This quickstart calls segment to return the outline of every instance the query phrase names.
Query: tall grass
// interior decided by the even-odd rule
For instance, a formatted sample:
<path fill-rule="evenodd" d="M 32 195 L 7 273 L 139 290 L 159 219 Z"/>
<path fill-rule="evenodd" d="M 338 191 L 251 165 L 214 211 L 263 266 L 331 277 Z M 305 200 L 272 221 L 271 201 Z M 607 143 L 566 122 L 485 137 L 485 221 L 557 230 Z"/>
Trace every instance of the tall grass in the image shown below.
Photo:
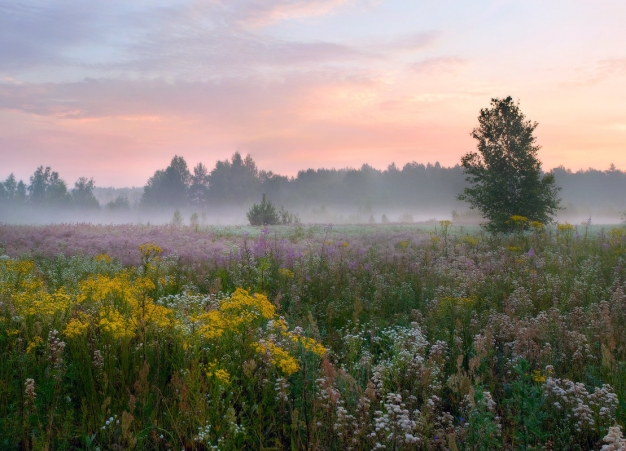
<path fill-rule="evenodd" d="M 365 228 L 269 229 L 251 236 L 239 231 L 215 239 L 225 244 L 220 253 L 186 259 L 162 252 L 159 233 L 132 253 L 133 264 L 107 254 L 46 255 L 33 248 L 29 254 L 0 257 L 0 449 L 418 449 L 422 450 L 559 449 L 618 449 L 626 416 L 626 342 L 625 229 L 595 230 L 563 226 L 504 236 L 468 234 L 446 223 L 430 231 Z"/>

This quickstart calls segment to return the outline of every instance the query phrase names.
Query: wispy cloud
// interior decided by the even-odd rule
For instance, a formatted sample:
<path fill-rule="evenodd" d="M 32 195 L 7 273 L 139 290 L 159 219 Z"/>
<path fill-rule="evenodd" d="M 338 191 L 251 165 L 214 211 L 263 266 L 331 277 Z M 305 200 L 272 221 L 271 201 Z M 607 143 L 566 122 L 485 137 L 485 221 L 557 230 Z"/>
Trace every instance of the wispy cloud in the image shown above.
<path fill-rule="evenodd" d="M 173 116 L 203 118 L 212 117 L 220 121 L 245 121 L 258 114 L 263 115 L 273 111 L 277 117 L 293 114 L 293 108 L 301 109 L 315 99 L 320 91 L 361 86 L 371 86 L 378 83 L 366 74 L 355 73 L 348 77 L 345 73 L 325 71 L 308 73 L 292 72 L 284 74 L 282 80 L 268 79 L 259 76 L 223 78 L 215 81 L 195 82 L 182 81 L 171 83 L 161 80 L 145 81 L 96 79 L 67 83 L 26 83 L 20 84 L 0 83 L 0 110 L 11 110 L 34 115 L 81 119 L 104 117 L 127 117 L 140 116 L 144 117 Z"/>
<path fill-rule="evenodd" d="M 241 25 L 254 27 L 265 26 L 281 21 L 313 17 L 325 15 L 333 12 L 340 8 L 349 4 L 355 4 L 356 0 L 234 0 L 220 1 L 220 4 L 230 13 L 229 17 Z"/>
<path fill-rule="evenodd" d="M 624 58 L 614 58 L 598 60 L 585 67 L 578 68 L 567 81 L 563 82 L 562 85 L 567 86 L 577 86 L 594 85 L 612 77 L 619 76 L 626 74 L 626 57 Z"/>
<path fill-rule="evenodd" d="M 465 59 L 453 56 L 451 57 L 443 57 L 429 58 L 410 64 L 409 69 L 414 72 L 432 75 L 437 75 L 454 73 L 461 67 L 469 62 Z"/>

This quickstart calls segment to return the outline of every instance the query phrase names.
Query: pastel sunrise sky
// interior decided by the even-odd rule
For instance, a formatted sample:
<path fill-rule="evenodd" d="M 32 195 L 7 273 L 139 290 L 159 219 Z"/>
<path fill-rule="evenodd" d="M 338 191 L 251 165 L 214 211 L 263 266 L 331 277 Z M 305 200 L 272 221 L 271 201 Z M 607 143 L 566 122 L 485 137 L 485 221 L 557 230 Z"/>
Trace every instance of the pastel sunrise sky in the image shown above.
<path fill-rule="evenodd" d="M 201 160 L 210 168 L 236 151 L 251 154 L 260 168 L 292 176 L 300 169 L 370 165 L 379 168 L 411 162 L 457 164 L 463 154 L 476 147 L 470 135 L 480 109 L 488 106 L 492 97 L 514 96 L 528 118 L 539 123 L 536 133 L 545 170 L 560 165 L 576 170 L 589 167 L 626 169 L 626 0 L 587 0 L 428 0 L 53 0 L 32 1 L 0 0 L 0 179 L 12 172 L 26 181 L 38 165 L 50 165 L 71 185 L 80 176 L 94 177 L 98 186 L 141 186 L 158 168 L 164 168 L 175 154 L 184 156 L 191 167 Z"/>

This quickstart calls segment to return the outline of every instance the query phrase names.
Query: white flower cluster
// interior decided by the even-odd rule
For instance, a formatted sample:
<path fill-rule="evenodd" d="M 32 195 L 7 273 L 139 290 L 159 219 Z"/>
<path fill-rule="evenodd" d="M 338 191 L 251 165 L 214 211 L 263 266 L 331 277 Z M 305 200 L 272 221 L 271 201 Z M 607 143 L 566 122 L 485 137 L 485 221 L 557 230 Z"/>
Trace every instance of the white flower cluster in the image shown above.
<path fill-rule="evenodd" d="M 120 424 L 119 423 L 119 419 L 117 419 L 117 415 L 115 415 L 108 418 L 103 426 L 101 426 L 101 430 L 105 430 L 114 425 Z"/>
<path fill-rule="evenodd" d="M 370 438 L 376 440 L 375 449 L 384 449 L 388 446 L 392 449 L 396 449 L 398 445 L 409 444 L 416 444 L 420 443 L 420 438 L 414 434 L 417 424 L 414 418 L 419 417 L 420 413 L 417 409 L 411 414 L 404 403 L 401 395 L 397 393 L 388 393 L 385 401 L 383 405 L 383 410 L 375 411 L 374 426 L 374 431 L 370 434 Z"/>
<path fill-rule="evenodd" d="M 610 427 L 608 433 L 603 439 L 606 444 L 602 446 L 601 451 L 626 451 L 626 441 L 623 437 L 620 425 L 615 425 L 617 426 Z"/>
<path fill-rule="evenodd" d="M 573 422 L 574 429 L 579 432 L 586 428 L 596 427 L 596 421 L 606 424 L 614 423 L 615 412 L 618 405 L 618 398 L 609 385 L 605 384 L 601 387 L 596 387 L 593 393 L 589 393 L 584 384 L 565 379 L 561 379 L 549 377 L 545 382 L 543 387 L 547 402 L 558 411 L 562 412 L 565 419 Z"/>
<path fill-rule="evenodd" d="M 285 378 L 280 377 L 276 379 L 274 389 L 275 387 L 276 399 L 280 402 L 288 402 L 289 384 Z"/>

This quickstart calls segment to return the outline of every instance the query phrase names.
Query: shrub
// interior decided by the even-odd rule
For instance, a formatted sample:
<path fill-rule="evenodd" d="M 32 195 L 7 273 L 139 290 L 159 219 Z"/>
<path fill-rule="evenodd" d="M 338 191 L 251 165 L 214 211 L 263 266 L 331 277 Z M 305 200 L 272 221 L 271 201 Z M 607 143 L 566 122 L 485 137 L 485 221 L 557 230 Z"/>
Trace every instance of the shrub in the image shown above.
<path fill-rule="evenodd" d="M 263 195 L 261 204 L 254 204 L 247 213 L 247 217 L 251 225 L 255 226 L 266 225 L 274 225 L 279 223 L 280 219 L 275 207 L 270 201 L 266 200 L 265 193 Z"/>

